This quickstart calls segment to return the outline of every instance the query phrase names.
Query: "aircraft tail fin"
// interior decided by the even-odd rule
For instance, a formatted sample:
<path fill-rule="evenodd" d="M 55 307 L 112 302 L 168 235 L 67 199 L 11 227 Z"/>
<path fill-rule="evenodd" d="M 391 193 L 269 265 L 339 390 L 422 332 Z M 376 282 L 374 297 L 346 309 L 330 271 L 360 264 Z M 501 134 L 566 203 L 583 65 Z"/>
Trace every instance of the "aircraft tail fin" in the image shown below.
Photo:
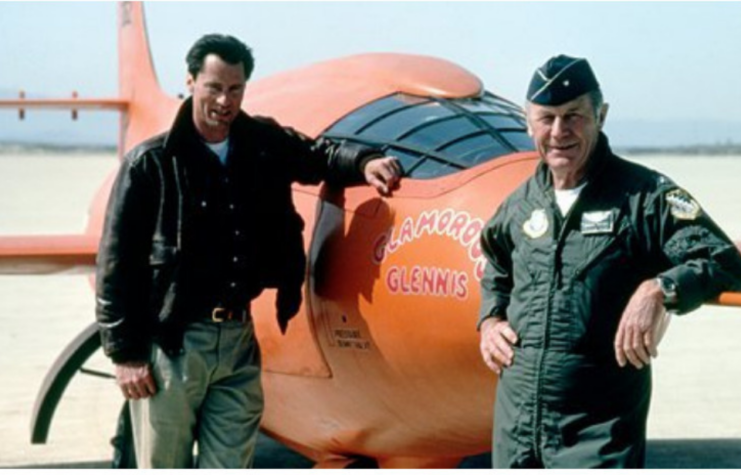
<path fill-rule="evenodd" d="M 139 142 L 167 126 L 168 122 L 163 120 L 165 116 L 169 122 L 169 114 L 162 115 L 161 110 L 175 110 L 178 100 L 169 96 L 161 89 L 156 75 L 147 33 L 143 2 L 118 2 L 119 90 L 119 96 L 130 105 L 121 116 L 119 140 L 119 150 L 122 155 Z"/>
<path fill-rule="evenodd" d="M 120 96 L 128 100 L 134 99 L 136 95 L 159 89 L 150 49 L 142 2 L 118 2 L 119 91 Z"/>

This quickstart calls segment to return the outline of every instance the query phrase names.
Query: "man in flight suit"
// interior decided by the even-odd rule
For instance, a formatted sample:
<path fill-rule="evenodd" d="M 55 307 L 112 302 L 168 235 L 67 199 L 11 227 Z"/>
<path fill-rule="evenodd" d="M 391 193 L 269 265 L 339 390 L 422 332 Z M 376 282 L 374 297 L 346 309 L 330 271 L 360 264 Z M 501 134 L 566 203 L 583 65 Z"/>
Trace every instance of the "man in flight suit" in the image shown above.
<path fill-rule="evenodd" d="M 587 60 L 560 55 L 549 60 L 534 73 L 527 95 L 527 126 L 542 160 L 533 176 L 506 199 L 482 232 L 482 247 L 489 262 L 482 283 L 482 302 L 479 324 L 483 360 L 499 377 L 495 407 L 493 462 L 495 467 L 643 467 L 646 423 L 651 393 L 650 359 L 656 356 L 665 310 L 686 314 L 724 291 L 741 288 L 741 254 L 689 193 L 661 174 L 614 155 L 602 130 L 607 110 L 596 78 Z"/>

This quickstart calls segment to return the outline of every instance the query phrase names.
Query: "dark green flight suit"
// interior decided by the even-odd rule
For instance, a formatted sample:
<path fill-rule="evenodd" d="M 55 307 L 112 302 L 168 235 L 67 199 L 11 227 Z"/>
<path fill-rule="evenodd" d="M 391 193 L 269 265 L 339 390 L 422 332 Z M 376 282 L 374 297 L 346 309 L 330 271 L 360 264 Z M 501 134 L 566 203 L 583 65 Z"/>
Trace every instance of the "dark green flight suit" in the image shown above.
<path fill-rule="evenodd" d="M 512 366 L 503 371 L 498 385 L 495 412 L 493 463 L 495 467 L 641 467 L 644 463 L 646 422 L 651 392 L 651 368 L 618 367 L 614 352 L 614 340 L 621 315 L 628 301 L 641 282 L 661 274 L 677 283 L 679 301 L 674 311 L 685 314 L 726 290 L 741 287 L 741 255 L 717 225 L 705 214 L 693 198 L 663 175 L 613 155 L 603 134 L 590 161 L 586 186 L 565 218 L 556 205 L 551 175 L 545 164 L 504 202 L 482 233 L 482 246 L 489 261 L 482 283 L 481 320 L 494 315 L 504 316 L 519 337 Z"/>

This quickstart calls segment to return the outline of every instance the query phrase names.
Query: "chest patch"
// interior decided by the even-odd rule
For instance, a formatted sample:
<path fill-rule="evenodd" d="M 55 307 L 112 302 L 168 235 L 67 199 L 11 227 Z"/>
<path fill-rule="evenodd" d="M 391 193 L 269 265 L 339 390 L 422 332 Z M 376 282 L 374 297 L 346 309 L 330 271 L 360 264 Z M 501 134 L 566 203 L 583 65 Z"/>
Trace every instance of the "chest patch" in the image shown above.
<path fill-rule="evenodd" d="M 549 225 L 547 214 L 544 209 L 537 209 L 532 212 L 530 217 L 523 225 L 523 232 L 532 239 L 536 239 L 542 236 L 547 232 Z"/>
<path fill-rule="evenodd" d="M 682 220 L 694 220 L 699 216 L 701 209 L 698 203 L 685 191 L 680 189 L 676 189 L 667 193 L 666 200 L 669 205 L 671 214 L 676 218 Z"/>
<path fill-rule="evenodd" d="M 609 210 L 605 211 L 600 211 L 586 212 L 582 214 L 581 225 L 581 233 L 585 235 L 608 234 L 613 232 L 615 223 L 615 214 L 613 210 Z"/>

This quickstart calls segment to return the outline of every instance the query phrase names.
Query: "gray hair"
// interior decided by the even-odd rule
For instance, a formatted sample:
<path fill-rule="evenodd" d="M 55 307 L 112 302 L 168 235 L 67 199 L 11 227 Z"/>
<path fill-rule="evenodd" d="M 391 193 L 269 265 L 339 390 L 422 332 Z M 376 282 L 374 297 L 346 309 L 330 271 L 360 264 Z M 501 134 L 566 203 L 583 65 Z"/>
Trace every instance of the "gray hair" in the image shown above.
<path fill-rule="evenodd" d="M 602 93 L 600 89 L 595 89 L 587 93 L 591 103 L 594 111 L 595 117 L 599 118 L 600 113 L 604 104 L 604 98 Z"/>

